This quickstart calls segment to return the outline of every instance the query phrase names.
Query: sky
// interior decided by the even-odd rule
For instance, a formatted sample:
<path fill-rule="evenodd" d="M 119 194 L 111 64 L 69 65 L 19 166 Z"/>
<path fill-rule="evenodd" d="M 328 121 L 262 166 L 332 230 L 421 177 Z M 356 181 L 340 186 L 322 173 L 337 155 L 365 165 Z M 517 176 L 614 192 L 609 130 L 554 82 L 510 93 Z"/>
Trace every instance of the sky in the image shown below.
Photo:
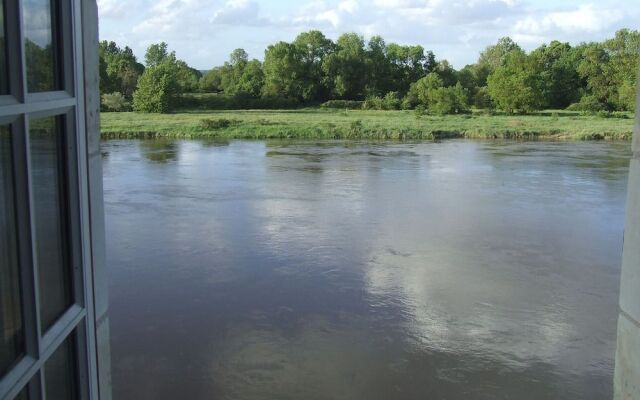
<path fill-rule="evenodd" d="M 99 0 L 101 39 L 116 41 L 121 46 L 128 45 L 142 61 L 146 47 L 153 43 L 165 41 L 178 57 L 196 68 L 204 70 L 223 64 L 233 49 L 244 48 L 252 58 L 262 59 L 267 46 L 278 41 L 291 41 L 301 32 L 317 28 L 334 40 L 344 32 L 356 32 L 367 38 L 373 35 L 381 35 L 387 43 L 418 44 L 434 52 L 438 59 L 448 59 L 457 69 L 476 61 L 481 50 L 505 36 L 510 36 L 524 48 L 530 50 L 555 39 L 575 44 L 585 41 L 598 41 L 613 36 L 619 28 L 640 29 L 640 4 L 636 0 L 354 0 Z"/>

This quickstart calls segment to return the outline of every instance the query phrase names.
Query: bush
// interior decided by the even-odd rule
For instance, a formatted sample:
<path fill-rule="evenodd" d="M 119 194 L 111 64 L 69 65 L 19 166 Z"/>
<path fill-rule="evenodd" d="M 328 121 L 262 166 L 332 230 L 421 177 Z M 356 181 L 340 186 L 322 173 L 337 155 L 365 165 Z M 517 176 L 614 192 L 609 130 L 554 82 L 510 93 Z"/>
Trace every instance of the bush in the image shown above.
<path fill-rule="evenodd" d="M 449 87 L 442 87 L 429 90 L 429 101 L 428 108 L 430 112 L 440 115 L 453 114 L 462 114 L 470 112 L 467 103 L 467 96 L 466 91 L 459 83 L 455 86 Z"/>
<path fill-rule="evenodd" d="M 609 118 L 626 119 L 630 118 L 628 114 L 624 112 L 621 112 L 599 111 L 595 114 L 600 118 Z"/>
<path fill-rule="evenodd" d="M 302 106 L 297 100 L 273 96 L 265 96 L 256 98 L 245 93 L 239 93 L 233 96 L 221 94 L 208 93 L 206 94 L 185 94 L 178 99 L 180 108 L 210 110 L 225 110 L 248 109 L 293 109 Z"/>
<path fill-rule="evenodd" d="M 490 109 L 495 107 L 493 103 L 486 87 L 480 87 L 472 98 L 472 102 L 473 106 L 479 109 Z"/>
<path fill-rule="evenodd" d="M 382 110 L 383 108 L 384 100 L 381 98 L 377 96 L 371 96 L 365 100 L 362 106 L 363 109 L 368 110 Z"/>
<path fill-rule="evenodd" d="M 580 111 L 590 113 L 596 113 L 602 111 L 607 111 L 607 106 L 604 104 L 593 95 L 584 95 L 578 103 L 574 103 L 567 107 L 567 110 L 572 111 Z"/>
<path fill-rule="evenodd" d="M 363 101 L 345 100 L 330 100 L 322 104 L 321 103 L 321 108 L 328 109 L 350 109 L 354 110 L 363 108 Z"/>
<path fill-rule="evenodd" d="M 385 96 L 382 102 L 382 108 L 385 110 L 399 110 L 401 106 L 401 101 L 400 96 L 398 92 L 390 92 L 385 95 Z"/>
<path fill-rule="evenodd" d="M 241 121 L 234 119 L 218 118 L 220 119 L 204 119 L 200 120 L 200 127 L 207 130 L 222 129 L 227 128 L 231 126 L 240 124 Z"/>
<path fill-rule="evenodd" d="M 113 92 L 115 93 L 103 94 L 101 97 L 101 107 L 102 111 L 110 111 L 114 112 L 131 111 L 131 105 L 120 92 Z"/>

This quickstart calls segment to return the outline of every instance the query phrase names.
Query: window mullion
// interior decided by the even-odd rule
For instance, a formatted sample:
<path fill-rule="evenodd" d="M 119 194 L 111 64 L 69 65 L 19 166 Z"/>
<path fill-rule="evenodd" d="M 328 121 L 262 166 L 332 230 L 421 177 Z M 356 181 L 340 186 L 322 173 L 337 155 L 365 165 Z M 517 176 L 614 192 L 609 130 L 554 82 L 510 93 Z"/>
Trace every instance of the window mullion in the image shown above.
<path fill-rule="evenodd" d="M 23 114 L 13 126 L 14 169 L 16 186 L 16 195 L 19 221 L 24 221 L 18 227 L 23 302 L 26 337 L 27 353 L 38 360 L 42 352 L 40 333 L 40 326 L 38 281 L 35 252 L 34 222 L 32 216 L 33 204 L 31 184 L 28 124 L 29 122 L 27 116 Z"/>

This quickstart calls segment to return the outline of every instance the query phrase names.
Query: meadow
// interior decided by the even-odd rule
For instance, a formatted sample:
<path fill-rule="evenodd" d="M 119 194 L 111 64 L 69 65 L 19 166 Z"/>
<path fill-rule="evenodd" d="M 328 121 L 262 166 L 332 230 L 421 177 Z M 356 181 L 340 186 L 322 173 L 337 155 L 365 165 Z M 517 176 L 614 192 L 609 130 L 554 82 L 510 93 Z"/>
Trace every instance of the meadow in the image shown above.
<path fill-rule="evenodd" d="M 524 115 L 496 115 L 481 111 L 463 115 L 434 116 L 411 111 L 328 110 L 316 108 L 294 110 L 185 111 L 169 114 L 148 114 L 128 112 L 102 113 L 102 139 L 127 138 L 210 138 L 233 139 L 352 139 L 389 140 L 434 140 L 450 138 L 498 139 L 601 140 L 629 140 L 633 131 L 633 114 L 597 115 L 584 115 L 575 112 L 559 111 L 547 111 Z"/>

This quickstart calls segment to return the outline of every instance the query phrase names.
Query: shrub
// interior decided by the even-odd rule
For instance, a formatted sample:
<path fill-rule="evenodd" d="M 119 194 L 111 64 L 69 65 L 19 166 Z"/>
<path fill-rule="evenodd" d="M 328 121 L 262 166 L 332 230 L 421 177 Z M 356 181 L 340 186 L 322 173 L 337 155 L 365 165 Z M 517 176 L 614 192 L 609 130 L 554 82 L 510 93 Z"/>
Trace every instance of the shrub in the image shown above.
<path fill-rule="evenodd" d="M 321 108 L 330 109 L 359 109 L 363 108 L 363 101 L 347 100 L 330 100 L 322 104 L 321 103 Z"/>
<path fill-rule="evenodd" d="M 603 111 L 599 111 L 595 114 L 600 118 L 611 118 L 624 119 L 628 119 L 629 117 L 628 113 L 622 112 L 613 112 L 607 111 L 601 110 Z"/>
<path fill-rule="evenodd" d="M 606 111 L 608 107 L 604 104 L 593 95 L 584 95 L 578 103 L 574 103 L 567 107 L 567 110 L 572 111 L 580 111 L 590 113 L 596 113 L 600 111 Z"/>
<path fill-rule="evenodd" d="M 396 110 L 400 109 L 401 105 L 401 100 L 398 92 L 390 92 L 385 95 L 385 96 L 382 102 L 382 108 L 385 110 Z"/>
<path fill-rule="evenodd" d="M 377 96 L 371 96 L 365 100 L 362 106 L 363 109 L 368 110 L 382 110 L 383 108 L 384 100 L 381 98 Z"/>
<path fill-rule="evenodd" d="M 468 97 L 464 88 L 459 83 L 455 86 L 449 87 L 442 87 L 429 90 L 429 99 L 428 108 L 430 112 L 441 115 L 452 114 L 463 114 L 469 112 L 469 108 L 466 102 Z"/>
<path fill-rule="evenodd" d="M 292 109 L 300 107 L 301 104 L 296 100 L 274 96 L 265 96 L 258 98 L 249 95 L 245 93 L 238 93 L 232 96 L 221 94 L 208 93 L 206 94 L 185 94 L 178 99 L 180 108 L 211 110 L 259 109 Z"/>
<path fill-rule="evenodd" d="M 227 128 L 233 125 L 237 125 L 241 123 L 241 121 L 234 119 L 218 118 L 220 119 L 204 119 L 200 120 L 200 127 L 207 130 L 222 129 Z"/>
<path fill-rule="evenodd" d="M 101 105 L 102 111 L 111 111 L 115 112 L 130 111 L 131 107 L 130 103 L 126 99 L 120 92 L 116 92 L 112 93 L 106 93 L 101 96 Z"/>
<path fill-rule="evenodd" d="M 493 103 L 486 87 L 480 87 L 472 98 L 472 102 L 473 106 L 479 109 L 490 109 L 495 107 Z"/>

